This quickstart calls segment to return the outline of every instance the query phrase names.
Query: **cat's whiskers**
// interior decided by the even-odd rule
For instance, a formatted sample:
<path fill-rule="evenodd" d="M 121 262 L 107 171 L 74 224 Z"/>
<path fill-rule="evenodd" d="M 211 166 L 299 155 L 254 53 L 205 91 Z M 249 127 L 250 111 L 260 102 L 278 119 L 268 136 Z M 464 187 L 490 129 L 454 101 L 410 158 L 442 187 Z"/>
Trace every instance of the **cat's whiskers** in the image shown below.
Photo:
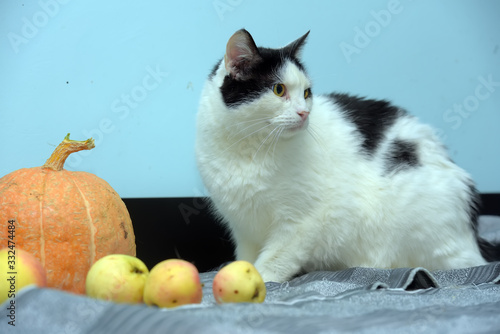
<path fill-rule="evenodd" d="M 265 138 L 259 146 L 257 150 L 252 157 L 252 161 L 253 161 L 262 147 L 273 134 L 273 133 L 281 127 L 277 126 L 265 137 Z M 264 156 L 264 160 L 269 150 L 269 147 Z M 269 146 L 270 147 L 271 147 L 274 140 L 274 137 Z"/>
<path fill-rule="evenodd" d="M 274 160 L 275 156 L 276 147 L 278 143 L 279 139 L 281 135 L 284 131 L 285 129 L 284 127 L 280 127 L 280 129 L 277 133 L 273 139 L 274 144 L 273 151 L 273 158 Z M 273 143 L 271 143 L 270 147 L 267 149 L 269 150 L 272 145 L 273 147 Z M 267 156 L 267 153 L 266 154 Z"/>
<path fill-rule="evenodd" d="M 242 121 L 228 125 L 226 128 L 229 129 L 233 127 L 248 123 L 259 121 L 270 120 L 272 119 L 272 117 L 266 116 L 266 117 L 250 119 L 251 120 Z"/>
<path fill-rule="evenodd" d="M 273 125 L 273 124 L 270 123 L 244 136 L 235 142 L 230 145 L 221 152 L 219 153 L 222 155 L 234 146 L 236 145 L 245 139 L 266 128 Z M 213 160 L 217 159 L 217 157 L 215 157 L 211 160 Z M 230 138 L 227 139 L 230 140 Z M 263 122 L 258 122 L 261 123 Z M 254 123 L 253 125 L 255 125 Z M 233 135 L 232 137 L 234 137 Z"/>
<path fill-rule="evenodd" d="M 253 123 L 238 131 L 230 136 L 229 139 L 231 139 L 233 138 L 242 132 L 246 131 L 246 130 L 259 124 L 265 123 L 269 121 L 272 118 L 268 117 L 266 118 L 265 118 L 254 120 L 247 121 L 241 122 L 239 124 L 251 122 L 253 122 Z M 258 129 L 257 131 L 259 131 Z"/>
<path fill-rule="evenodd" d="M 316 128 L 311 124 L 310 123 L 306 130 L 309 134 L 322 150 L 324 153 L 328 153 L 327 152 L 326 146 L 327 147 L 322 139 L 323 138 L 318 132 Z"/>

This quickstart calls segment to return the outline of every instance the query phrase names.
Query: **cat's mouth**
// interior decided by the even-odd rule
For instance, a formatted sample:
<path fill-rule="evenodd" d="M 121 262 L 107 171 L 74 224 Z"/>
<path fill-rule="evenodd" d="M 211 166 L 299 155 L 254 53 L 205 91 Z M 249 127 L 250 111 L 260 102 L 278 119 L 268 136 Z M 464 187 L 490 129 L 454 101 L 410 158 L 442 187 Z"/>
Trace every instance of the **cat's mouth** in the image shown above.
<path fill-rule="evenodd" d="M 304 115 L 303 115 L 299 113 L 299 116 L 301 116 L 301 119 L 290 127 L 289 130 L 293 132 L 302 130 L 303 129 L 307 128 L 309 121 L 308 117 L 309 113 L 310 112 L 304 112 Z"/>
<path fill-rule="evenodd" d="M 295 126 L 290 127 L 288 130 L 288 131 L 295 132 L 300 131 L 306 128 L 307 126 L 307 122 L 303 122 Z"/>
<path fill-rule="evenodd" d="M 286 127 L 285 126 L 285 131 L 283 131 L 283 135 L 286 137 L 293 136 L 298 133 L 299 133 L 307 128 L 307 122 L 303 122 L 305 123 L 302 123 L 294 125 L 290 125 Z"/>

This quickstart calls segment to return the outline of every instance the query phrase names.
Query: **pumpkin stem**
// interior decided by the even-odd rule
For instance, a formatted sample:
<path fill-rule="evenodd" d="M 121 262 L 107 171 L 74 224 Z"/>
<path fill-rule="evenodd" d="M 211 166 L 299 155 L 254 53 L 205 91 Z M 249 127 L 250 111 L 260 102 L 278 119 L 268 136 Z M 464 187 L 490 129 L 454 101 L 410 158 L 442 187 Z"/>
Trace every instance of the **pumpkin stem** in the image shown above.
<path fill-rule="evenodd" d="M 70 134 L 68 133 L 64 139 L 56 148 L 52 154 L 42 167 L 43 168 L 51 169 L 57 171 L 61 171 L 68 156 L 72 153 L 77 152 L 83 150 L 89 150 L 95 147 L 94 139 L 92 138 L 82 141 L 70 140 L 69 138 Z"/>

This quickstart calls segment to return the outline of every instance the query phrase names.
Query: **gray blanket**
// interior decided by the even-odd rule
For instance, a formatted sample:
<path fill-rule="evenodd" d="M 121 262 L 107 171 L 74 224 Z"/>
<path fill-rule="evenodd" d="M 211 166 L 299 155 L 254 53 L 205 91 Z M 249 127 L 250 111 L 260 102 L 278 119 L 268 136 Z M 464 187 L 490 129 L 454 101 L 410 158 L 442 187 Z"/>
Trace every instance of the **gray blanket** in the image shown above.
<path fill-rule="evenodd" d="M 380 333 L 396 332 L 401 333 L 500 333 L 500 261 L 483 266 L 463 269 L 430 272 L 422 268 L 407 268 L 387 270 L 370 268 L 353 268 L 342 271 L 309 273 L 282 284 L 267 282 L 267 298 L 263 304 L 216 304 L 211 291 L 211 285 L 215 272 L 202 273 L 201 278 L 205 284 L 203 302 L 198 305 L 189 305 L 171 309 L 158 309 L 141 305 L 126 305 L 96 300 L 50 289 L 26 288 L 16 297 L 15 328 L 8 324 L 8 303 L 1 305 L 3 315 L 0 319 L 0 333 L 199 333 L 337 333 L 341 332 Z M 481 235 L 490 240 L 500 240 L 500 217 L 483 217 L 480 226 Z"/>

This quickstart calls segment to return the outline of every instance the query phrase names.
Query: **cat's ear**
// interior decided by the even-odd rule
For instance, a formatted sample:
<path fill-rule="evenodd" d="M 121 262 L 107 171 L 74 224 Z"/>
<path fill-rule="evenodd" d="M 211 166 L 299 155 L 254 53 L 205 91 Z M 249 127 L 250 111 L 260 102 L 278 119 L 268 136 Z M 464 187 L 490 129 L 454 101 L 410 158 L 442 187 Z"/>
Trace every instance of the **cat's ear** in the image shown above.
<path fill-rule="evenodd" d="M 308 32 L 301 37 L 287 45 L 284 49 L 287 54 L 300 60 L 302 55 L 302 49 L 310 32 L 309 30 Z"/>
<path fill-rule="evenodd" d="M 234 79 L 244 80 L 249 74 L 255 65 L 262 60 L 257 47 L 251 35 L 245 29 L 241 29 L 232 35 L 227 44 L 226 49 L 226 53 L 224 57 L 225 65 L 226 69 Z"/>

